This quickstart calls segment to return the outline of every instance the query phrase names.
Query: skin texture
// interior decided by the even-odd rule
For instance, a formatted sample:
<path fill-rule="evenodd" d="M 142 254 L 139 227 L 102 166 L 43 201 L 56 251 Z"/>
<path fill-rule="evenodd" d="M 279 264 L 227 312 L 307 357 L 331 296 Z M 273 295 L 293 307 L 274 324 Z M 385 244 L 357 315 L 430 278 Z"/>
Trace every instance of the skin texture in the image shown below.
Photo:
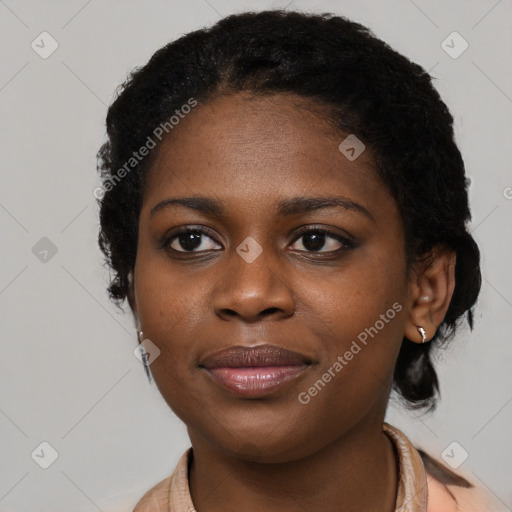
<path fill-rule="evenodd" d="M 130 304 L 147 337 L 162 351 L 150 367 L 155 381 L 168 406 L 186 423 L 195 455 L 190 474 L 191 495 L 196 508 L 202 512 L 239 510 L 241 502 L 245 512 L 306 510 L 310 512 L 342 510 L 393 511 L 396 497 L 397 471 L 394 450 L 382 429 L 395 363 L 403 336 L 420 343 L 421 337 L 416 326 L 424 326 L 429 340 L 445 315 L 454 286 L 454 254 L 438 249 L 423 264 L 407 269 L 402 221 L 395 201 L 376 174 L 370 147 L 351 162 L 337 148 L 347 135 L 334 130 L 300 98 L 288 95 L 254 98 L 244 93 L 213 99 L 186 116 L 162 144 L 150 171 L 140 216 L 138 248 Z M 238 398 L 217 386 L 199 365 L 201 358 L 233 345 L 254 345 L 264 342 L 304 354 L 313 362 L 305 372 L 271 394 L 257 399 Z M 346 352 L 360 333 L 372 326 L 397 302 L 403 307 L 306 405 L 299 402 L 298 394 L 307 390 Z M 330 207 L 283 217 L 277 215 L 278 202 L 295 197 L 343 197 L 367 209 L 369 216 L 354 209 Z M 224 202 L 224 215 L 210 215 L 180 206 L 165 207 L 151 217 L 150 212 L 160 202 L 172 197 L 206 196 Z M 185 251 L 178 238 L 170 239 L 165 249 L 162 242 L 186 228 L 208 229 L 193 253 Z M 255 239 L 263 251 L 251 264 L 244 260 L 235 249 L 248 237 Z M 315 253 L 310 237 L 316 226 L 331 230 Z M 351 248 L 333 238 L 338 235 L 353 240 Z M 299 236 L 299 227 L 311 229 Z"/>

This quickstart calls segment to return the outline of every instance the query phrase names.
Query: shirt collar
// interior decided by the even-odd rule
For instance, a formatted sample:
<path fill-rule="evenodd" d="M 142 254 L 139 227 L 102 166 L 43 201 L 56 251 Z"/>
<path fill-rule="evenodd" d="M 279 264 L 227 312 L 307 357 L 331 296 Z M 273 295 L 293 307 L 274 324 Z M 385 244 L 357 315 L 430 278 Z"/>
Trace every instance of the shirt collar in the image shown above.
<path fill-rule="evenodd" d="M 426 475 L 421 457 L 405 435 L 398 429 L 384 422 L 383 429 L 395 446 L 399 465 L 399 479 L 395 512 L 425 512 L 427 508 L 427 482 Z M 196 512 L 192 502 L 189 486 L 189 471 L 193 456 L 192 446 L 182 456 L 169 481 L 169 507 L 167 512 Z"/>

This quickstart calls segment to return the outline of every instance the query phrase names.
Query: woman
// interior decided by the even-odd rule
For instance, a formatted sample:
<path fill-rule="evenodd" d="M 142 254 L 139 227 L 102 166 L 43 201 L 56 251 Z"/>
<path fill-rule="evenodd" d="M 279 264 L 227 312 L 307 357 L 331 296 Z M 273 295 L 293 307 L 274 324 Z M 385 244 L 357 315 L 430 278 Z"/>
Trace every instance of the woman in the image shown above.
<path fill-rule="evenodd" d="M 434 407 L 439 383 L 429 354 L 454 333 L 457 322 L 465 316 L 470 323 L 480 287 L 479 250 L 465 227 L 470 218 L 463 161 L 453 139 L 452 117 L 432 85 L 427 73 L 372 35 L 368 29 L 343 17 L 276 11 L 231 15 L 207 30 L 195 31 L 158 50 L 145 66 L 133 72 L 109 110 L 107 120 L 108 140 L 98 154 L 105 195 L 100 199 L 100 245 L 114 273 L 109 296 L 119 304 L 126 298 L 135 317 L 144 362 L 168 405 L 186 423 L 191 443 L 172 475 L 149 491 L 138 503 L 134 512 L 161 511 L 295 510 L 414 511 L 485 510 L 473 485 L 416 450 L 400 430 L 383 422 L 392 388 L 412 407 Z"/>

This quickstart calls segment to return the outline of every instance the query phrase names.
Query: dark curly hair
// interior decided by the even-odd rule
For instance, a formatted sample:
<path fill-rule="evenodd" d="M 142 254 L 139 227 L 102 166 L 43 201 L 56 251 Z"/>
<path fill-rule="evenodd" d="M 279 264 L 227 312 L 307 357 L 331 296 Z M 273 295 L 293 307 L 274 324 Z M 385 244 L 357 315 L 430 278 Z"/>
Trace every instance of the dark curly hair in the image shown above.
<path fill-rule="evenodd" d="M 340 16 L 277 10 L 249 12 L 227 16 L 211 27 L 189 33 L 159 49 L 144 66 L 131 72 L 109 109 L 106 120 L 108 140 L 98 152 L 98 170 L 102 178 L 103 192 L 98 200 L 100 207 L 99 245 L 114 273 L 108 290 L 110 298 L 119 306 L 128 295 L 131 274 L 136 260 L 139 215 L 146 177 L 157 151 L 151 151 L 146 158 L 135 161 L 133 155 L 149 141 L 156 127 L 165 122 L 192 98 L 201 105 L 216 97 L 244 91 L 257 95 L 274 94 L 294 94 L 310 100 L 333 126 L 346 133 L 356 134 L 372 151 L 379 175 L 396 201 L 402 215 L 408 266 L 424 257 L 438 244 L 456 252 L 456 286 L 446 315 L 430 344 L 416 344 L 404 338 L 395 368 L 393 386 L 412 408 L 434 407 L 439 390 L 437 376 L 431 360 L 431 350 L 452 336 L 460 320 L 466 316 L 471 328 L 473 323 L 472 309 L 477 299 L 481 284 L 478 247 L 465 226 L 470 219 L 464 163 L 454 140 L 453 118 L 432 84 L 430 74 L 374 36 L 368 28 Z"/>

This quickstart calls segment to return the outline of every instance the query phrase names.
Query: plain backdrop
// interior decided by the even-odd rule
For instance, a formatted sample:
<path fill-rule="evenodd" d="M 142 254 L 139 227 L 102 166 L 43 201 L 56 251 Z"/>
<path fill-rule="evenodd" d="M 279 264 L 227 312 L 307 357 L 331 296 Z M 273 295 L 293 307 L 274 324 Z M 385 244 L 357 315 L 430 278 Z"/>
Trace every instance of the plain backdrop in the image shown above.
<path fill-rule="evenodd" d="M 279 8 L 338 13 L 365 24 L 390 45 L 431 72 L 440 93 L 455 117 L 457 139 L 471 180 L 472 232 L 482 250 L 483 284 L 473 333 L 464 327 L 438 361 L 442 399 L 436 411 L 430 415 L 406 412 L 393 400 L 387 420 L 400 428 L 417 444 L 441 460 L 445 449 L 455 442 L 457 458 L 467 451 L 467 459 L 457 470 L 493 493 L 508 510 L 512 510 L 512 443 L 511 244 L 512 180 L 510 169 L 512 146 L 512 0 L 493 0 L 281 1 L 220 0 L 152 1 L 74 0 L 70 1 L 0 0 L 0 68 L 1 162 L 0 212 L 1 234 L 0 298 L 2 339 L 0 413 L 1 449 L 0 512 L 106 511 L 130 510 L 147 489 L 170 474 L 189 443 L 185 427 L 166 405 L 154 384 L 150 385 L 134 352 L 137 342 L 132 318 L 127 307 L 125 315 L 109 302 L 106 292 L 109 277 L 97 245 L 98 211 L 92 190 L 100 184 L 96 171 L 96 153 L 105 138 L 105 114 L 115 90 L 130 70 L 145 63 L 158 48 L 188 31 L 211 24 L 233 12 Z M 442 45 L 445 39 L 452 48 L 451 56 Z M 465 46 L 469 47 L 456 58 L 452 55 Z M 45 58 L 41 57 L 57 44 L 57 49 Z"/>

